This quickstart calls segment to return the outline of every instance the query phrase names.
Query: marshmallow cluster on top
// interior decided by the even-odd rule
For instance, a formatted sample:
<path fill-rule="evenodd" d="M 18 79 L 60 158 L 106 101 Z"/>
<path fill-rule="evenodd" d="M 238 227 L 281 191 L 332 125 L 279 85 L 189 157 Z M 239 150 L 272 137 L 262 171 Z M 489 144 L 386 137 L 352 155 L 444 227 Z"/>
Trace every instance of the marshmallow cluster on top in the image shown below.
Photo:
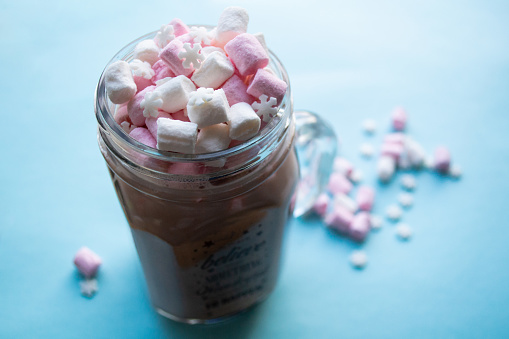
<path fill-rule="evenodd" d="M 287 90 L 287 84 L 268 69 L 269 57 L 263 34 L 247 34 L 249 17 L 245 9 L 238 7 L 227 7 L 221 15 L 217 25 L 211 31 L 203 27 L 189 27 L 179 19 L 174 19 L 168 25 L 163 25 L 154 38 L 142 41 L 134 47 L 132 62 L 117 61 L 108 66 L 104 75 L 106 90 L 111 101 L 117 105 L 114 118 L 131 137 L 144 144 L 162 150 L 190 154 L 207 153 L 227 149 L 230 145 L 250 139 L 258 133 L 262 123 L 266 123 L 277 114 L 281 102 Z"/>

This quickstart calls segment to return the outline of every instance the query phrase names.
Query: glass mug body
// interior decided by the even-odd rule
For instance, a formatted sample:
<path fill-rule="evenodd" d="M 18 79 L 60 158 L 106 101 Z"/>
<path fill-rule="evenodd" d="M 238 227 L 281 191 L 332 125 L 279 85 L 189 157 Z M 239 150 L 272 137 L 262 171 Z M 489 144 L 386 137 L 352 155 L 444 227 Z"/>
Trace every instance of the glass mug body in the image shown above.
<path fill-rule="evenodd" d="M 289 86 L 278 113 L 268 124 L 263 124 L 259 134 L 252 139 L 223 151 L 207 154 L 188 155 L 157 150 L 144 145 L 129 137 L 113 119 L 115 107 L 107 97 L 102 75 L 96 90 L 95 109 L 98 122 L 98 140 L 119 200 L 128 221 L 145 276 L 152 304 L 159 313 L 174 320 L 190 323 L 211 323 L 223 320 L 264 300 L 274 288 L 278 277 L 284 229 L 292 211 L 292 199 L 299 177 L 299 167 L 294 146 L 295 126 L 291 94 Z M 133 59 L 133 50 L 137 43 L 155 36 L 154 31 L 134 41 L 122 49 L 110 62 Z M 270 53 L 270 69 L 280 78 L 289 84 L 287 73 L 275 55 Z"/>

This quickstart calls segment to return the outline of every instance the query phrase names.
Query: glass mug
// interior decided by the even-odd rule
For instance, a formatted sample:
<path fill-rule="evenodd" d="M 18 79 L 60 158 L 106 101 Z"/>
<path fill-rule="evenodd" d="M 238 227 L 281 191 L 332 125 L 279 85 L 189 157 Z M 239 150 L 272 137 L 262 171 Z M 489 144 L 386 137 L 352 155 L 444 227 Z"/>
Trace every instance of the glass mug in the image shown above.
<path fill-rule="evenodd" d="M 100 150 L 105 159 L 119 200 L 128 221 L 145 276 L 152 304 L 158 313 L 173 320 L 189 323 L 212 323 L 224 320 L 264 300 L 275 287 L 280 267 L 280 258 L 285 226 L 294 209 L 297 214 L 304 214 L 326 183 L 336 150 L 336 141 L 333 131 L 316 115 L 309 112 L 293 112 L 293 102 L 289 86 L 278 113 L 255 137 L 241 144 L 222 151 L 206 154 L 183 154 L 153 149 L 129 137 L 115 121 L 113 115 L 115 105 L 110 102 L 106 93 L 103 73 L 96 88 L 95 111 L 98 123 L 98 139 Z M 153 38 L 156 32 L 152 32 L 132 42 L 119 51 L 106 66 L 117 60 L 132 61 L 134 47 L 142 40 Z M 299 166 L 295 148 L 301 153 L 301 171 L 306 172 L 307 184 L 301 198 L 292 199 L 299 180 Z M 289 84 L 288 75 L 277 57 L 271 51 L 269 66 L 278 77 Z"/>

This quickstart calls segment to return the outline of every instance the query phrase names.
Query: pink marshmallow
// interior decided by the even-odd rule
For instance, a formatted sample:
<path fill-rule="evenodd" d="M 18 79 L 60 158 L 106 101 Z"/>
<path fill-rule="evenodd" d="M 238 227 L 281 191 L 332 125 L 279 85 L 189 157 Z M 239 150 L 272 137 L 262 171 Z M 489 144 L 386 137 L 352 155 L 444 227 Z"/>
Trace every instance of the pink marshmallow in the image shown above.
<path fill-rule="evenodd" d="M 357 192 L 356 199 L 356 201 L 360 210 L 367 211 L 371 211 L 374 201 L 375 196 L 375 192 L 373 188 L 368 186 L 360 186 Z"/>
<path fill-rule="evenodd" d="M 399 131 L 401 131 L 405 129 L 407 119 L 407 115 L 405 110 L 401 107 L 396 107 L 398 108 L 395 108 L 392 114 L 392 121 L 393 129 Z"/>
<path fill-rule="evenodd" d="M 278 78 L 270 72 L 263 69 L 259 69 L 256 73 L 247 89 L 247 93 L 255 97 L 255 98 L 259 98 L 263 93 L 269 97 L 273 97 L 277 99 L 278 104 L 280 104 L 286 92 L 287 88 L 287 84 L 282 80 Z"/>
<path fill-rule="evenodd" d="M 384 143 L 391 144 L 397 144 L 404 145 L 405 141 L 405 134 L 401 133 L 397 132 L 399 133 L 391 133 L 387 134 L 384 138 Z"/>
<path fill-rule="evenodd" d="M 193 47 L 195 42 L 194 41 L 194 37 L 190 34 L 188 33 L 177 37 L 176 39 L 180 40 L 183 43 L 190 43 L 191 47 Z"/>
<path fill-rule="evenodd" d="M 114 115 L 114 119 L 119 125 L 123 122 L 126 121 L 130 123 L 130 121 L 127 108 L 127 104 L 124 104 L 117 106 L 117 109 Z"/>
<path fill-rule="evenodd" d="M 351 175 L 354 168 L 352 164 L 347 159 L 340 157 L 336 157 L 334 160 L 334 166 L 333 164 L 334 171 L 339 172 L 348 177 Z"/>
<path fill-rule="evenodd" d="M 197 163 L 185 163 L 175 162 L 170 165 L 168 169 L 168 173 L 178 175 L 197 175 L 205 173 L 205 169 L 201 164 Z"/>
<path fill-rule="evenodd" d="M 348 233 L 352 223 L 354 217 L 353 213 L 346 208 L 342 206 L 336 206 L 333 211 L 327 214 L 324 219 L 325 224 L 335 229 L 340 232 L 344 233 Z"/>
<path fill-rule="evenodd" d="M 181 110 L 171 114 L 171 116 L 173 119 L 182 121 L 186 122 L 190 122 L 190 120 L 186 113 L 185 109 L 184 109 L 182 110 Z"/>
<path fill-rule="evenodd" d="M 329 178 L 328 189 L 331 193 L 336 194 L 341 193 L 348 194 L 351 190 L 353 186 L 351 182 L 341 173 L 337 172 L 333 172 Z"/>
<path fill-rule="evenodd" d="M 79 249 L 74 258 L 74 264 L 77 268 L 79 272 L 88 278 L 94 277 L 97 273 L 98 269 L 102 262 L 101 258 L 95 253 L 86 247 L 81 247 L 83 248 Z"/>
<path fill-rule="evenodd" d="M 137 91 L 138 93 L 147 87 L 153 85 L 152 79 L 147 79 L 141 76 L 132 75 L 135 83 L 137 87 Z"/>
<path fill-rule="evenodd" d="M 440 146 L 435 149 L 434 156 L 434 167 L 437 171 L 442 172 L 444 173 L 448 171 L 450 166 L 451 160 L 451 158 L 449 150 L 444 146 Z"/>
<path fill-rule="evenodd" d="M 393 158 L 397 161 L 401 155 L 403 153 L 404 149 L 403 145 L 395 143 L 384 143 L 382 146 L 381 150 L 381 154 L 384 155 L 389 156 Z"/>
<path fill-rule="evenodd" d="M 313 206 L 313 209 L 315 213 L 322 217 L 324 217 L 327 211 L 328 206 L 330 202 L 330 198 L 327 194 L 323 193 L 318 196 Z"/>
<path fill-rule="evenodd" d="M 194 72 L 194 68 L 191 64 L 190 68 L 184 68 L 182 64 L 182 60 L 178 56 L 179 52 L 183 50 L 183 42 L 177 39 L 173 39 L 160 53 L 159 56 L 168 66 L 175 75 L 183 75 L 188 77 Z"/>
<path fill-rule="evenodd" d="M 365 212 L 360 212 L 355 215 L 350 226 L 349 231 L 349 236 L 353 239 L 360 242 L 364 241 L 369 232 L 371 228 L 370 221 L 370 217 L 369 213 Z"/>
<path fill-rule="evenodd" d="M 177 37 L 188 33 L 190 32 L 190 29 L 181 19 L 175 18 L 169 24 L 173 26 L 174 31 L 174 35 Z"/>
<path fill-rule="evenodd" d="M 150 117 L 146 118 L 145 123 L 145 124 L 150 132 L 154 138 L 155 139 L 157 140 L 157 119 L 161 118 L 168 118 L 172 119 L 172 117 L 169 113 L 163 112 L 159 112 L 158 116 L 156 117 Z"/>
<path fill-rule="evenodd" d="M 137 141 L 146 145 L 153 148 L 157 148 L 156 145 L 157 144 L 156 140 L 148 129 L 144 127 L 137 127 L 130 132 L 129 135 L 130 136 Z"/>
<path fill-rule="evenodd" d="M 244 76 L 256 73 L 258 69 L 268 66 L 269 58 L 267 53 L 256 37 L 247 33 L 243 33 L 230 40 L 224 47 L 225 50 L 235 66 L 239 71 L 242 76 Z"/>
<path fill-rule="evenodd" d="M 168 67 L 164 61 L 160 60 L 158 60 L 152 67 L 153 71 L 154 69 L 155 75 L 151 79 L 155 82 L 154 83 L 159 80 L 168 77 L 175 77 L 175 75 L 172 70 Z"/>
<path fill-rule="evenodd" d="M 140 127 L 145 125 L 145 117 L 143 114 L 143 110 L 140 106 L 141 101 L 144 99 L 146 93 L 154 90 L 156 86 L 149 86 L 144 89 L 136 94 L 132 100 L 128 102 L 127 109 L 130 119 L 133 124 Z"/>
<path fill-rule="evenodd" d="M 247 86 L 239 76 L 235 74 L 227 80 L 221 87 L 224 91 L 229 104 L 231 106 L 240 102 L 245 102 L 251 105 L 256 99 L 247 93 Z"/>

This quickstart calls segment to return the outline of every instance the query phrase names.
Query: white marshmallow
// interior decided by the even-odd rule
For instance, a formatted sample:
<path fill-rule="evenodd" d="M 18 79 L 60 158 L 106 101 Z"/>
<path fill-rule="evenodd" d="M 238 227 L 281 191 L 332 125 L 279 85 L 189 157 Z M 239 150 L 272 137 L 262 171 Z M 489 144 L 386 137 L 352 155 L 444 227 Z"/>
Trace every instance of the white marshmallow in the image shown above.
<path fill-rule="evenodd" d="M 197 124 L 199 128 L 205 127 L 225 122 L 228 120 L 228 112 L 230 108 L 223 89 L 219 89 L 215 91 L 211 88 L 200 87 L 196 92 L 191 93 L 187 106 L 187 114 L 190 121 Z"/>
<path fill-rule="evenodd" d="M 151 39 L 147 40 L 144 40 L 137 44 L 134 49 L 133 54 L 134 58 L 139 60 L 148 62 L 152 65 L 159 60 L 159 54 L 160 50 L 156 43 Z"/>
<path fill-rule="evenodd" d="M 395 159 L 389 156 L 381 156 L 378 161 L 377 166 L 377 174 L 379 179 L 383 181 L 387 181 L 391 179 L 394 173 L 395 169 Z"/>
<path fill-rule="evenodd" d="M 260 127 L 261 121 L 258 116 L 250 105 L 244 102 L 240 102 L 232 106 L 228 114 L 228 123 L 230 127 L 230 138 L 235 140 L 244 141 L 250 139 L 258 133 Z"/>
<path fill-rule="evenodd" d="M 233 6 L 225 8 L 220 17 L 218 23 L 216 30 L 216 40 L 223 45 L 238 35 L 247 32 L 247 28 L 249 21 L 249 16 L 246 10 L 240 7 Z"/>
<path fill-rule="evenodd" d="M 405 141 L 405 147 L 409 162 L 414 167 L 420 167 L 424 165 L 426 157 L 425 151 L 423 147 L 418 143 L 409 137 L 407 137 Z"/>
<path fill-rule="evenodd" d="M 157 121 L 157 148 L 160 150 L 178 152 L 186 154 L 194 154 L 197 139 L 198 129 L 197 125 L 193 123 L 170 119 L 168 118 L 159 118 Z"/>
<path fill-rule="evenodd" d="M 135 76 L 142 77 L 146 79 L 151 79 L 155 74 L 154 70 L 152 69 L 150 64 L 148 62 L 139 60 L 140 59 L 134 59 L 129 63 L 133 76 Z"/>
<path fill-rule="evenodd" d="M 343 193 L 339 193 L 334 195 L 334 202 L 335 206 L 342 206 L 349 210 L 350 212 L 354 213 L 357 211 L 358 207 L 357 203 L 350 197 L 347 195 Z"/>
<path fill-rule="evenodd" d="M 260 43 L 267 53 L 268 54 L 269 52 L 263 33 L 259 32 L 252 35 L 260 42 Z"/>
<path fill-rule="evenodd" d="M 212 53 L 217 51 L 225 55 L 225 54 L 224 50 L 218 47 L 212 46 L 204 46 L 206 47 L 202 47 L 201 52 L 202 55 L 206 58 Z"/>
<path fill-rule="evenodd" d="M 113 63 L 107 67 L 104 73 L 104 81 L 107 92 L 110 99 L 114 104 L 121 104 L 130 101 L 134 96 L 136 94 L 137 88 L 133 78 L 129 64 L 124 61 L 120 60 Z"/>
<path fill-rule="evenodd" d="M 229 126 L 221 123 L 222 124 L 217 124 L 203 128 L 199 132 L 196 145 L 195 154 L 208 153 L 219 151 L 227 149 L 231 141 L 229 137 Z"/>
<path fill-rule="evenodd" d="M 158 93 L 163 100 L 163 105 L 162 103 L 161 109 L 169 113 L 174 113 L 185 108 L 189 99 L 189 94 L 196 90 L 196 86 L 186 76 L 181 75 L 176 77 L 172 78 L 160 85 L 158 85 L 154 91 L 154 93 Z"/>
<path fill-rule="evenodd" d="M 195 71 L 191 78 L 194 83 L 200 87 L 204 87 L 217 89 L 219 87 L 234 74 L 234 67 L 231 61 L 227 58 L 225 54 L 218 51 L 215 51 L 208 55 L 201 64 L 200 68 Z"/>

